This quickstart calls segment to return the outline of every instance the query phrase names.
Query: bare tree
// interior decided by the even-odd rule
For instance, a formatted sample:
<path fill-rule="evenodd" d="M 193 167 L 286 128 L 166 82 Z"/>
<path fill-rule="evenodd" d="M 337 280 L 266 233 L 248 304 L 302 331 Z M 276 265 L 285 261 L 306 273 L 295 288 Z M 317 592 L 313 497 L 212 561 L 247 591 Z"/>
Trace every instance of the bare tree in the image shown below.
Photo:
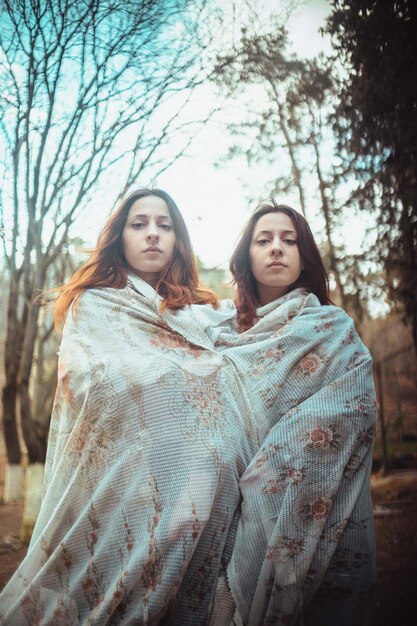
<path fill-rule="evenodd" d="M 185 111 L 195 88 L 204 78 L 198 35 L 194 27 L 202 21 L 203 0 L 124 0 L 4 0 L 1 7 L 0 70 L 3 86 L 0 96 L 0 170 L 3 192 L 0 198 L 0 225 L 8 275 L 8 293 L 5 359 L 6 382 L 2 394 L 4 432 L 9 464 L 21 464 L 21 451 L 17 434 L 16 408 L 20 403 L 21 423 L 30 463 L 43 462 L 45 453 L 45 435 L 32 426 L 36 421 L 30 388 L 34 355 L 41 355 L 44 337 L 40 322 L 40 301 L 35 298 L 45 289 L 50 268 L 61 258 L 74 223 L 95 196 L 102 203 L 106 193 L 108 207 L 145 171 L 155 178 L 186 150 L 197 127 L 197 120 L 185 122 Z"/>
<path fill-rule="evenodd" d="M 316 59 L 304 63 L 300 73 L 297 87 L 288 96 L 293 105 L 298 111 L 297 117 L 303 120 L 303 126 L 308 129 L 308 135 L 300 141 L 310 148 L 312 153 L 312 167 L 317 183 L 321 213 L 324 219 L 326 250 L 326 254 L 329 269 L 335 283 L 335 300 L 346 309 L 348 303 L 342 278 L 342 267 L 334 240 L 334 233 L 336 229 L 337 218 L 341 213 L 341 207 L 337 205 L 336 192 L 338 181 L 333 155 L 334 142 L 328 136 L 331 131 L 329 120 L 329 112 L 333 110 L 331 102 L 333 95 L 331 72 L 331 68 Z"/>
<path fill-rule="evenodd" d="M 264 98 L 261 105 L 250 109 L 251 113 L 255 112 L 254 118 L 241 125 L 242 129 L 258 126 L 258 140 L 247 151 L 248 159 L 258 159 L 264 157 L 265 151 L 273 151 L 281 148 L 285 150 L 290 164 L 291 182 L 282 174 L 276 176 L 285 189 L 291 186 L 297 189 L 301 209 L 304 215 L 306 211 L 305 193 L 298 153 L 298 138 L 294 127 L 295 119 L 288 110 L 287 92 L 302 67 L 302 62 L 286 58 L 284 53 L 287 43 L 287 36 L 284 27 L 278 27 L 274 33 L 251 34 L 246 28 L 242 28 L 242 35 L 238 43 L 234 48 L 219 54 L 215 74 L 218 83 L 232 95 L 240 93 L 243 85 L 257 85 L 264 88 Z M 236 134 L 237 127 L 232 127 L 233 133 Z"/>
<path fill-rule="evenodd" d="M 279 167 L 273 186 L 273 193 L 287 193 L 291 188 L 297 191 L 301 210 L 305 216 L 307 212 L 307 173 L 316 188 L 325 229 L 326 255 L 330 272 L 336 286 L 336 298 L 343 307 L 346 303 L 344 289 L 334 237 L 335 215 L 340 212 L 332 192 L 335 181 L 328 162 L 323 155 L 329 152 L 328 143 L 324 133 L 331 128 L 326 119 L 329 111 L 329 93 L 331 89 L 331 82 L 328 70 L 315 61 L 305 61 L 288 54 L 286 29 L 282 25 L 272 32 L 254 33 L 244 30 L 241 39 L 235 48 L 219 55 L 216 72 L 217 81 L 231 93 L 242 95 L 242 85 L 262 87 L 264 96 L 254 113 L 250 108 L 250 120 L 239 128 L 233 127 L 235 135 L 256 127 L 257 137 L 245 152 L 249 160 L 275 162 Z"/>

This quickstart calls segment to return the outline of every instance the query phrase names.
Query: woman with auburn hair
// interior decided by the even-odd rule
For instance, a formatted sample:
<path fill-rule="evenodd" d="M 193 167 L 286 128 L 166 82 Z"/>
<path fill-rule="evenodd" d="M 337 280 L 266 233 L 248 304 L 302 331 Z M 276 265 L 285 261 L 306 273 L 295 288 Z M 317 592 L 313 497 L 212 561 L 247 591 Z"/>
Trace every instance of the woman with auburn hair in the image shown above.
<path fill-rule="evenodd" d="M 357 626 L 364 623 L 368 592 L 375 580 L 375 546 L 369 481 L 375 428 L 375 404 L 371 357 L 356 332 L 352 321 L 344 311 L 329 302 L 327 275 L 311 231 L 304 217 L 289 207 L 270 200 L 262 204 L 251 217 L 231 258 L 230 267 L 237 285 L 237 326 L 224 324 L 216 345 L 240 373 L 242 385 L 249 397 L 256 420 L 256 433 L 262 443 L 242 475 L 239 484 L 242 495 L 241 515 L 227 576 L 232 596 L 237 606 L 236 620 L 247 625 Z"/>
<path fill-rule="evenodd" d="M 301 264 L 300 270 L 291 284 L 283 278 L 284 272 L 277 267 L 272 273 L 276 275 L 277 282 L 284 282 L 284 288 L 287 292 L 299 287 L 303 287 L 316 296 L 322 305 L 331 304 L 329 293 L 328 278 L 317 246 L 310 228 L 305 218 L 291 207 L 277 204 L 272 199 L 271 202 L 261 205 L 251 217 L 248 222 L 230 260 L 230 269 L 237 287 L 236 302 L 239 326 L 243 330 L 250 328 L 253 324 L 256 309 L 261 302 L 258 290 L 258 284 L 251 265 L 250 250 L 254 230 L 260 218 L 272 213 L 277 213 L 288 217 L 292 221 L 290 227 L 296 234 L 296 241 L 293 233 L 284 242 L 289 247 L 299 251 Z"/>
<path fill-rule="evenodd" d="M 232 535 L 240 498 L 238 486 L 239 475 L 257 449 L 247 435 L 248 428 L 239 376 L 215 351 L 206 329 L 235 315 L 231 305 L 216 310 L 217 296 L 200 285 L 186 226 L 172 198 L 160 189 L 140 189 L 128 195 L 107 222 L 90 259 L 62 289 L 56 304 L 56 324 L 63 328 L 56 395 L 50 429 L 46 463 L 44 497 L 27 556 L 0 597 L 0 623 L 12 626 L 19 624 L 67 625 L 142 624 L 207 625 L 215 597 L 224 586 L 225 557 Z"/>
<path fill-rule="evenodd" d="M 163 237 L 166 231 L 176 235 L 172 256 L 166 264 L 154 273 L 154 278 L 149 282 L 162 297 L 161 308 L 175 310 L 189 304 L 211 304 L 216 307 L 218 301 L 217 296 L 212 291 L 202 287 L 199 282 L 196 264 L 187 228 L 183 218 L 175 202 L 165 191 L 158 189 L 137 189 L 126 196 L 108 220 L 99 237 L 97 245 L 89 261 L 74 273 L 70 281 L 60 289 L 61 293 L 55 305 L 55 318 L 57 328 L 61 327 L 68 309 L 84 290 L 96 287 L 124 288 L 127 283 L 128 271 L 131 267 L 126 259 L 123 243 L 124 234 L 129 230 L 129 217 L 133 220 L 130 228 L 139 231 L 142 227 L 139 220 L 133 221 L 137 209 L 142 204 L 151 202 L 156 206 L 162 207 L 162 211 L 170 223 L 171 231 L 161 222 L 158 228 Z M 144 261 L 152 269 L 158 268 L 165 259 L 156 250 L 153 255 L 150 251 Z"/>

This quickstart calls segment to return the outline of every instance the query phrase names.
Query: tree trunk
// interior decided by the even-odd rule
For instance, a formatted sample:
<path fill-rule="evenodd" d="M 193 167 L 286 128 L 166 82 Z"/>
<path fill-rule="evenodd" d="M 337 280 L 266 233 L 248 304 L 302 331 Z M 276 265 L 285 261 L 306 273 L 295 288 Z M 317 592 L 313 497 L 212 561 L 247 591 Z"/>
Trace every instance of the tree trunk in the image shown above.
<path fill-rule="evenodd" d="M 383 388 L 382 373 L 382 367 L 380 361 L 375 365 L 377 384 L 378 400 L 379 404 L 378 409 L 378 414 L 380 421 L 381 433 L 382 455 L 382 467 L 383 475 L 385 476 L 389 469 L 389 458 L 387 444 L 387 429 L 385 421 L 384 402 Z"/>
<path fill-rule="evenodd" d="M 7 327 L 5 345 L 5 363 L 6 383 L 2 391 L 3 423 L 6 451 L 9 464 L 16 465 L 21 464 L 21 451 L 18 436 L 16 417 L 16 402 L 18 390 L 18 377 L 21 349 L 21 336 L 20 327 L 18 319 L 18 289 L 19 279 L 17 275 L 12 275 L 10 279 L 9 295 L 7 317 Z"/>
<path fill-rule="evenodd" d="M 20 405 L 20 410 L 22 429 L 26 446 L 28 451 L 29 463 L 43 463 L 45 459 L 45 448 L 34 427 L 32 416 L 32 404 L 29 389 L 29 385 L 32 368 L 35 344 L 36 339 L 38 332 L 38 320 L 40 308 L 40 303 L 36 301 L 31 304 L 28 317 L 23 347 L 21 367 L 21 378 L 19 387 Z M 32 293 L 39 293 L 43 285 L 39 284 L 38 288 L 32 290 Z M 41 283 L 41 279 L 37 277 L 36 283 Z"/>
<path fill-rule="evenodd" d="M 5 481 L 3 499 L 4 504 L 14 503 L 22 501 L 24 492 L 24 467 L 20 464 L 12 464 L 8 463 L 6 466 Z"/>
<path fill-rule="evenodd" d="M 295 185 L 298 191 L 300 203 L 300 207 L 303 215 L 306 217 L 306 204 L 304 190 L 302 182 L 301 170 L 300 169 L 297 162 L 294 145 L 291 140 L 288 127 L 282 109 L 277 100 L 276 103 L 277 103 L 281 130 L 283 134 L 290 159 L 291 163 L 291 167 Z"/>
<path fill-rule="evenodd" d="M 17 428 L 16 417 L 17 382 L 13 381 L 14 382 L 7 382 L 2 391 L 3 421 L 4 436 L 8 461 L 10 464 L 17 465 L 21 463 L 22 458 Z"/>
<path fill-rule="evenodd" d="M 402 199 L 403 208 L 400 221 L 402 235 L 400 238 L 403 250 L 403 260 L 401 268 L 402 297 L 405 307 L 406 317 L 410 320 L 415 352 L 417 358 L 417 292 L 415 284 L 415 278 L 417 274 L 417 220 L 412 218 L 417 214 L 417 210 L 415 206 L 417 189 L 413 184 L 411 185 L 412 193 L 406 195 L 406 199 Z"/>
<path fill-rule="evenodd" d="M 29 390 L 29 380 L 21 381 L 19 388 L 21 421 L 23 434 L 28 453 L 29 463 L 43 463 L 45 460 L 45 454 L 46 450 L 35 429 L 32 418 L 31 401 Z"/>
<path fill-rule="evenodd" d="M 319 183 L 319 189 L 323 214 L 325 221 L 325 228 L 328 247 L 329 261 L 330 269 L 334 277 L 336 284 L 336 292 L 341 304 L 339 305 L 346 309 L 346 298 L 341 280 L 336 256 L 332 238 L 331 213 L 328 200 L 325 189 L 326 189 L 326 185 L 321 168 L 319 147 L 313 130 L 312 139 L 312 143 L 314 150 L 316 171 Z"/>
<path fill-rule="evenodd" d="M 34 526 L 38 516 L 41 504 L 43 491 L 44 464 L 39 463 L 29 464 L 26 469 L 24 497 L 24 508 L 21 532 L 20 537 L 23 544 L 28 544 L 31 538 Z"/>

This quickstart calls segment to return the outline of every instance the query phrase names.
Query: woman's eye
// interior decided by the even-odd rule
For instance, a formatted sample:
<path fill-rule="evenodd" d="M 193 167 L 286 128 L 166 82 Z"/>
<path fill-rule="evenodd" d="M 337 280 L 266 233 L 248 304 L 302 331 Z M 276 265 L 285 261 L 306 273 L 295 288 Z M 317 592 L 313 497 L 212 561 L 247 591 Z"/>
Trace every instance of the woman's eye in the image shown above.
<path fill-rule="evenodd" d="M 132 223 L 131 226 L 134 229 L 140 229 L 144 227 L 144 223 L 140 222 L 135 222 L 137 223 Z"/>
<path fill-rule="evenodd" d="M 166 231 L 171 231 L 172 229 L 172 225 L 168 224 L 161 224 L 160 227 L 161 228 Z"/>
<path fill-rule="evenodd" d="M 269 241 L 269 240 L 264 238 L 262 239 L 258 239 L 257 242 L 258 245 L 266 245 Z"/>
<path fill-rule="evenodd" d="M 297 243 L 297 241 L 292 239 L 287 239 L 283 240 L 289 245 L 296 245 Z"/>

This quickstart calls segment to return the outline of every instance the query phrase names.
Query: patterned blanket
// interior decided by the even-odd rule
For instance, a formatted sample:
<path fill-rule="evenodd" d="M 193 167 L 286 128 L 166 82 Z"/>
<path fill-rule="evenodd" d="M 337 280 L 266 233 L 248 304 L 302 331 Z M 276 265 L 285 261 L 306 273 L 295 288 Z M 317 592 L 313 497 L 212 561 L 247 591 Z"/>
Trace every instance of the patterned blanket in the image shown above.
<path fill-rule="evenodd" d="M 314 295 L 296 290 L 277 301 L 258 309 L 257 322 L 253 328 L 240 335 L 227 323 L 217 339 L 217 346 L 236 369 L 250 398 L 259 438 L 263 443 L 241 478 L 242 512 L 228 574 L 228 580 L 242 621 L 250 626 L 261 624 L 288 625 L 297 622 L 322 626 L 358 624 L 368 590 L 375 581 L 375 551 L 373 521 L 369 483 L 375 427 L 375 405 L 371 358 L 355 331 L 352 320 L 338 307 L 321 305 Z"/>
<path fill-rule="evenodd" d="M 241 618 L 246 624 L 293 624 L 314 593 L 313 603 L 322 596 L 344 598 L 353 605 L 373 580 L 373 541 L 368 481 L 374 424 L 374 406 L 369 354 L 358 339 L 350 319 L 336 307 L 321 307 L 315 297 L 298 290 L 258 311 L 259 319 L 253 329 L 239 335 L 234 327 L 232 303 L 225 303 L 219 311 L 200 306 L 158 314 L 159 298 L 151 287 L 136 277 L 131 277 L 125 290 L 97 289 L 87 291 L 80 300 L 76 317 L 69 313 L 60 349 L 59 376 L 47 454 L 44 499 L 26 559 L 0 596 L 0 612 L 4 625 L 76 625 L 229 624 L 235 608 L 226 583 L 226 575 Z M 240 492 L 243 498 L 240 522 Z"/>

